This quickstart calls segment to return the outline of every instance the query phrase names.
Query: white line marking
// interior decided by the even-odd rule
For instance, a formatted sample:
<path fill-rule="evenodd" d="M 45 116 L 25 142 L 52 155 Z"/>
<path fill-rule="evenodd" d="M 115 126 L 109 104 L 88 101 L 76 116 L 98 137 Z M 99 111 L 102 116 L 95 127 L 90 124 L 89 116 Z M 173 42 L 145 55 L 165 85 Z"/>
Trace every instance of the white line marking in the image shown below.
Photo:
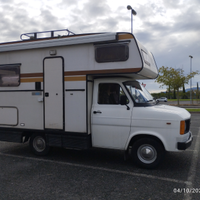
<path fill-rule="evenodd" d="M 190 160 L 192 160 L 188 175 L 187 183 L 186 184 L 186 188 L 188 188 L 192 189 L 193 187 L 193 182 L 195 178 L 197 165 L 198 159 L 199 149 L 200 141 L 198 138 L 196 141 L 194 150 L 196 150 L 193 153 L 192 159 Z M 192 198 L 192 193 L 184 193 L 184 200 L 191 200 Z M 200 129 L 199 127 L 198 136 L 200 133 Z"/>
<path fill-rule="evenodd" d="M 146 178 L 157 180 L 172 182 L 177 183 L 189 185 L 193 184 L 192 183 L 188 181 L 186 181 L 174 179 L 162 177 L 159 177 L 151 175 L 137 173 L 124 171 L 112 169 L 101 167 L 90 166 L 79 164 L 72 163 L 59 161 L 52 160 L 48 160 L 39 158 L 33 158 L 16 155 L 12 155 L 0 152 L 0 155 L 9 157 L 22 158 L 24 159 L 38 161 L 50 163 L 56 163 L 69 166 L 85 168 L 85 169 L 89 169 L 103 171 L 114 173 L 123 174 L 132 176 L 136 176 Z"/>

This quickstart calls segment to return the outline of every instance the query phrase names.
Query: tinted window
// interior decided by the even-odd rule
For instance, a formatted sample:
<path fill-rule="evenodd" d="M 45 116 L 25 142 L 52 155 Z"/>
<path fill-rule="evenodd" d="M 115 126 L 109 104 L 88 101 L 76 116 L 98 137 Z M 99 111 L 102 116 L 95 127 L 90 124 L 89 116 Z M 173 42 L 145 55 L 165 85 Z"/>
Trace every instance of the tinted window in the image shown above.
<path fill-rule="evenodd" d="M 15 64 L 11 65 L 0 65 L 0 87 L 13 86 L 19 86 L 20 82 L 20 65 L 22 64 Z"/>
<path fill-rule="evenodd" d="M 120 102 L 121 96 L 125 96 L 125 95 L 122 89 L 119 84 L 113 83 L 101 83 L 100 85 L 99 83 L 98 104 L 120 104 Z"/>
<path fill-rule="evenodd" d="M 143 49 L 142 52 L 143 58 L 146 64 L 150 66 L 150 60 L 148 55 Z"/>
<path fill-rule="evenodd" d="M 98 63 L 109 62 L 126 61 L 129 57 L 129 49 L 128 44 L 108 44 L 106 45 L 100 45 L 96 46 L 95 53 L 95 58 Z"/>

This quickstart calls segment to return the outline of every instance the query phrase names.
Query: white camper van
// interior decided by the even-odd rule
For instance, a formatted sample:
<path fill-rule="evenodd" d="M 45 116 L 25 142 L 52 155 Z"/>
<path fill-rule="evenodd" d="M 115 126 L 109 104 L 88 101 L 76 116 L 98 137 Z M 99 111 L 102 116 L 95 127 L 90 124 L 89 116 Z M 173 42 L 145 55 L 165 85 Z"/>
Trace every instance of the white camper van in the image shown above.
<path fill-rule="evenodd" d="M 163 105 L 157 105 L 153 98 L 138 80 L 147 79 L 154 79 L 159 75 L 153 55 L 131 34 L 118 32 L 74 35 L 69 30 L 67 36 L 55 36 L 56 31 L 50 31 L 51 37 L 37 37 L 44 32 L 22 34 L 21 41 L 0 44 L 0 140 L 3 141 L 23 143 L 29 141 L 32 151 L 38 155 L 46 155 L 51 146 L 78 149 L 87 149 L 93 147 L 121 150 L 130 154 L 136 164 L 141 167 L 154 168 L 161 162 L 165 151 L 183 151 L 192 144 L 192 134 L 190 130 L 190 123 L 191 115 L 184 109 Z"/>

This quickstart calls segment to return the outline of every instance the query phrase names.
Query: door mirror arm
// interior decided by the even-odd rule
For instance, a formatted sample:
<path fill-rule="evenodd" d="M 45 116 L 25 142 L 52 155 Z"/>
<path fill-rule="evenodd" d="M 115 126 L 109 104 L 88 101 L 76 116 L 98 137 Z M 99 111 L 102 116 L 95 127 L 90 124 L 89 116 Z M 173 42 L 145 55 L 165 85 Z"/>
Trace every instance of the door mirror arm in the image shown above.
<path fill-rule="evenodd" d="M 127 108 L 127 110 L 130 110 L 130 107 L 126 104 L 125 104 Z"/>
<path fill-rule="evenodd" d="M 127 110 L 130 110 L 130 108 L 127 104 L 127 100 L 128 100 L 126 96 L 124 95 L 123 94 L 120 98 L 120 103 L 121 105 L 125 105 L 127 108 Z"/>

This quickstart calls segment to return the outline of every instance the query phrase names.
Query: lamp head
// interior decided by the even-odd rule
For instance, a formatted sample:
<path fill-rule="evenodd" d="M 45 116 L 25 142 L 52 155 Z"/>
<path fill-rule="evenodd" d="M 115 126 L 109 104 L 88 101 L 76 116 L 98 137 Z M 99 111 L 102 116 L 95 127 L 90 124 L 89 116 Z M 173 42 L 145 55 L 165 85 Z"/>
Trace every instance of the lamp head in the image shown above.
<path fill-rule="evenodd" d="M 132 8 L 129 4 L 127 7 L 128 10 L 131 10 Z"/>
<path fill-rule="evenodd" d="M 133 15 L 137 15 L 136 11 L 133 9 L 132 8 L 132 13 Z"/>
<path fill-rule="evenodd" d="M 133 15 L 136 15 L 137 14 L 135 10 L 133 9 L 132 8 L 129 4 L 127 7 L 128 10 L 131 10 Z"/>

